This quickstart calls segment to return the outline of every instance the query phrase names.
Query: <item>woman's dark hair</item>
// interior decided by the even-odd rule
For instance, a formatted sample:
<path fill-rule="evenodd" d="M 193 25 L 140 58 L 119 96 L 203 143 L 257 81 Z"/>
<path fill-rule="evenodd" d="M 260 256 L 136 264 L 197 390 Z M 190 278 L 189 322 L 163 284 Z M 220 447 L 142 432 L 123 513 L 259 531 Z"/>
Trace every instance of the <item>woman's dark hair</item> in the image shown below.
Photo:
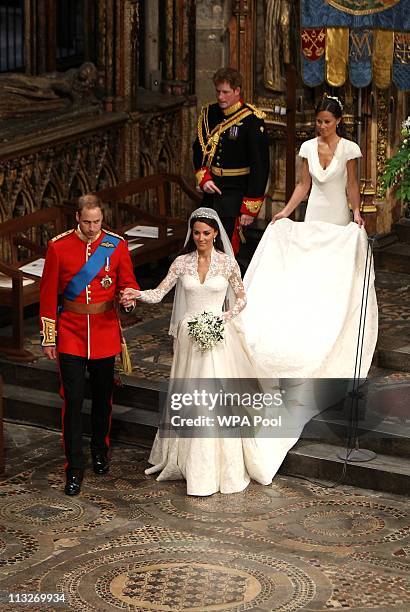
<path fill-rule="evenodd" d="M 328 97 L 325 96 L 318 104 L 315 110 L 316 117 L 320 112 L 325 111 L 329 112 L 337 119 L 341 119 L 336 129 L 336 133 L 341 137 L 345 137 L 346 133 L 345 125 L 343 121 L 343 108 L 341 103 L 338 98 Z"/>
<path fill-rule="evenodd" d="M 220 236 L 218 222 L 214 219 L 203 217 L 195 217 L 191 219 L 190 224 L 191 232 L 187 243 L 180 253 L 181 255 L 189 253 L 196 250 L 197 248 L 193 239 L 193 232 L 192 232 L 194 224 L 197 222 L 205 223 L 207 225 L 218 232 L 215 239 L 214 246 L 217 250 L 221 252 L 225 252 L 222 241 Z"/>

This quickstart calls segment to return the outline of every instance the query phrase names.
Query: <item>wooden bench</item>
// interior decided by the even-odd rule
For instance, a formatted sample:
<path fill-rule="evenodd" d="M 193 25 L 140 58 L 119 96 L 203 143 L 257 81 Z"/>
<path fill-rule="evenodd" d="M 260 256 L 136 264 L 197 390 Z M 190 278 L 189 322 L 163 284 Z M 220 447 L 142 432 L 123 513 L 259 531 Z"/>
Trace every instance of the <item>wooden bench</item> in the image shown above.
<path fill-rule="evenodd" d="M 55 206 L 37 211 L 22 217 L 15 218 L 0 224 L 0 246 L 3 257 L 0 261 L 0 307 L 11 313 L 11 335 L 7 337 L 3 334 L 0 335 L 0 352 L 5 354 L 14 359 L 24 361 L 32 361 L 36 358 L 32 353 L 24 349 L 24 308 L 39 302 L 40 276 L 24 272 L 20 269 L 26 265 L 44 257 L 49 239 L 65 230 L 66 226 L 66 215 L 63 208 Z"/>
<path fill-rule="evenodd" d="M 112 216 L 109 220 L 109 224 L 118 233 L 126 236 L 129 240 L 130 253 L 135 267 L 157 260 L 177 252 L 183 244 L 186 234 L 186 220 L 172 216 L 172 190 L 176 185 L 190 198 L 192 210 L 201 205 L 202 197 L 195 190 L 190 187 L 183 177 L 173 174 L 157 174 L 121 183 L 115 187 L 107 188 L 97 192 L 103 203 L 110 204 L 110 212 Z M 126 234 L 135 225 L 148 226 L 158 229 L 158 238 L 143 237 L 134 239 Z M 152 212 L 148 212 L 140 206 L 151 207 Z M 150 194 L 150 202 L 145 201 Z M 135 248 L 136 244 L 143 245 Z"/>

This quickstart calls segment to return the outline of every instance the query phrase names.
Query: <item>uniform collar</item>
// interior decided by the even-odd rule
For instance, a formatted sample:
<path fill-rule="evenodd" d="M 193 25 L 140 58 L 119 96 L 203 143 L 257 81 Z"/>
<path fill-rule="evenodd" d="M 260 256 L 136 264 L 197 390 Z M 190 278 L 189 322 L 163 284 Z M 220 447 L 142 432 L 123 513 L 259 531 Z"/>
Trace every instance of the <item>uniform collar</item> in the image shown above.
<path fill-rule="evenodd" d="M 98 241 L 102 234 L 102 229 L 93 240 L 89 240 L 82 232 L 80 229 L 79 225 L 78 225 L 76 230 L 75 231 L 76 234 L 81 241 L 87 243 L 91 244 Z"/>
<path fill-rule="evenodd" d="M 238 111 L 244 104 L 243 100 L 242 99 L 228 108 L 226 109 L 222 109 L 222 111 L 225 116 L 229 116 Z"/>

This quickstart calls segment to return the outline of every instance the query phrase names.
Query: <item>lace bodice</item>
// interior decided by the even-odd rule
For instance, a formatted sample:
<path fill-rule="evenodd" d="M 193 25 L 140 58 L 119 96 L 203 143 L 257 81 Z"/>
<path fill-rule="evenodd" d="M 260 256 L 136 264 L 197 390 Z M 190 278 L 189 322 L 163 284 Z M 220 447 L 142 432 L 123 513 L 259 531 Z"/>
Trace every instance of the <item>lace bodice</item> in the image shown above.
<path fill-rule="evenodd" d="M 236 261 L 227 255 L 213 249 L 211 255 L 211 260 L 208 272 L 202 284 L 198 274 L 198 255 L 196 251 L 179 257 L 173 262 L 165 279 L 154 289 L 141 292 L 140 299 L 145 302 L 152 303 L 160 302 L 176 283 L 179 279 L 185 292 L 186 306 L 187 310 L 186 315 L 193 315 L 205 311 L 210 311 L 217 314 L 221 313 L 229 284 L 232 288 L 236 298 L 232 308 L 224 314 L 224 319 L 229 319 L 239 314 L 246 304 L 246 298 L 241 278 L 239 267 Z"/>

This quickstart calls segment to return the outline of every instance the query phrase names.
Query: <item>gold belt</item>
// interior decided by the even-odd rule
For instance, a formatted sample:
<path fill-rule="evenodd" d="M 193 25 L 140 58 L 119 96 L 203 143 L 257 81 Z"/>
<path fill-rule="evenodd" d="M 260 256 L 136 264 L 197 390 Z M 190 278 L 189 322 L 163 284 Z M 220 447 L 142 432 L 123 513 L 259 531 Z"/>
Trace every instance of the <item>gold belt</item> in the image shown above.
<path fill-rule="evenodd" d="M 112 310 L 114 306 L 113 300 L 109 301 L 88 304 L 77 302 L 72 301 L 65 298 L 63 301 L 63 310 L 80 314 L 98 314 Z"/>
<path fill-rule="evenodd" d="M 218 167 L 212 166 L 211 169 L 212 173 L 216 176 L 239 176 L 246 175 L 250 173 L 250 167 L 238 168 L 232 168 L 226 169 Z"/>

